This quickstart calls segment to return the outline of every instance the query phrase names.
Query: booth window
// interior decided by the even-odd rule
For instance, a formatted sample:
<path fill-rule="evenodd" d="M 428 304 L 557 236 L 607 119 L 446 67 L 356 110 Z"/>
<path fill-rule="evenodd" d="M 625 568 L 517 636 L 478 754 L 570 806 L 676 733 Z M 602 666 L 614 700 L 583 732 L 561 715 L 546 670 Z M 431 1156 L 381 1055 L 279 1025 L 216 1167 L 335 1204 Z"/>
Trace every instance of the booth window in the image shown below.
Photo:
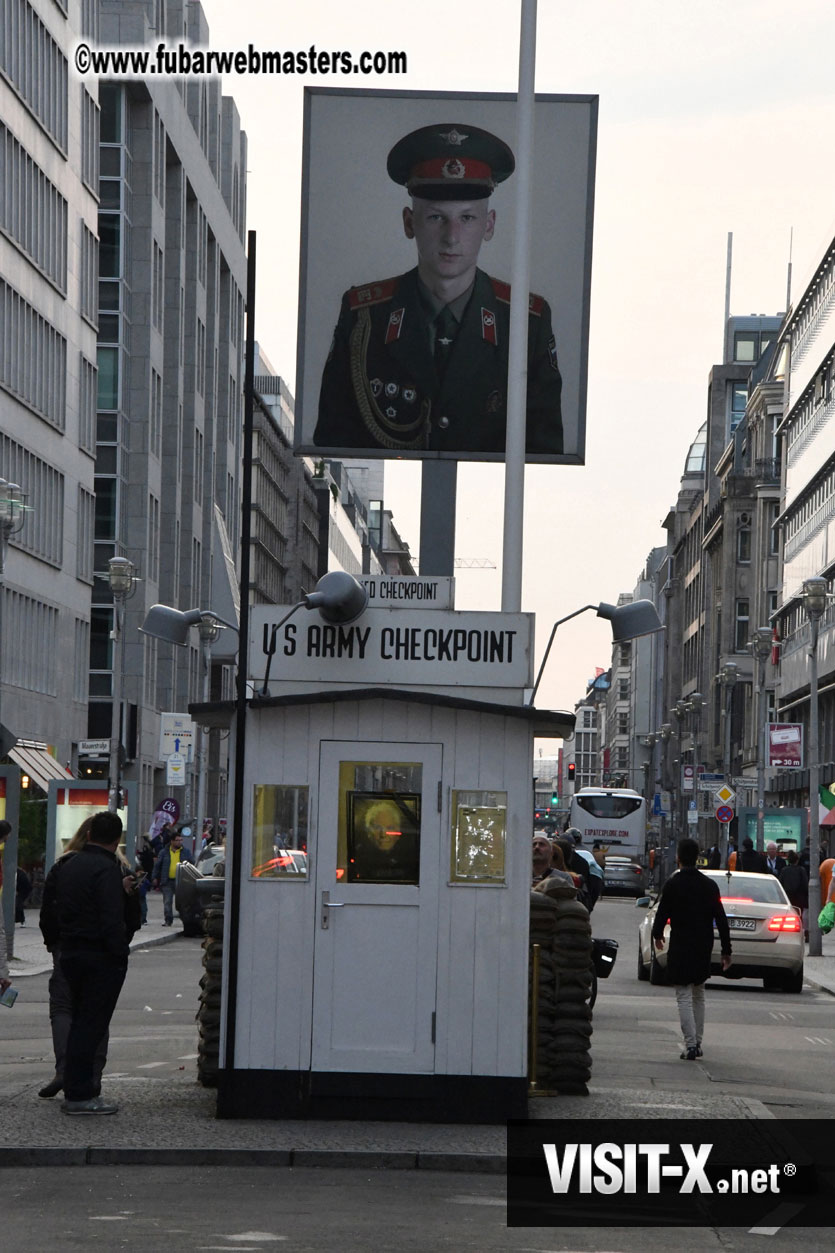
<path fill-rule="evenodd" d="M 340 761 L 339 778 L 339 822 L 336 879 L 344 882 L 413 885 L 419 885 L 421 814 L 422 768 L 421 763 Z"/>
<path fill-rule="evenodd" d="M 258 879 L 290 879 L 304 882 L 308 877 L 308 834 L 309 790 L 307 786 L 256 784 L 253 789 L 252 859 L 250 878 Z"/>
<path fill-rule="evenodd" d="M 506 829 L 507 793 L 482 790 L 462 790 L 452 792 L 452 830 L 450 882 L 489 885 L 504 884 L 506 880 Z"/>

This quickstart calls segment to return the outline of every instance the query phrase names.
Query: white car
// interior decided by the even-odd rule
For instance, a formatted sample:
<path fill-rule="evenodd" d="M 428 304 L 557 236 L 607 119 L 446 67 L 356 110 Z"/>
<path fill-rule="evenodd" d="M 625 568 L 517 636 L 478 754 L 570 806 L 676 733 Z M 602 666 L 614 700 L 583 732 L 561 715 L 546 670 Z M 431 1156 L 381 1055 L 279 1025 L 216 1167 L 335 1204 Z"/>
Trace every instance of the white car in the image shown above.
<path fill-rule="evenodd" d="M 777 878 L 773 875 L 719 870 L 699 871 L 718 883 L 731 934 L 732 963 L 725 977 L 732 978 L 761 978 L 766 989 L 781 989 L 799 994 L 803 988 L 804 938 L 801 913 L 792 905 Z M 665 947 L 660 951 L 655 949 L 651 937 L 659 896 L 640 898 L 635 904 L 647 910 L 639 926 L 638 979 L 665 984 L 670 925 L 665 928 Z M 710 963 L 712 976 L 721 972 L 721 951 L 717 933 Z"/>

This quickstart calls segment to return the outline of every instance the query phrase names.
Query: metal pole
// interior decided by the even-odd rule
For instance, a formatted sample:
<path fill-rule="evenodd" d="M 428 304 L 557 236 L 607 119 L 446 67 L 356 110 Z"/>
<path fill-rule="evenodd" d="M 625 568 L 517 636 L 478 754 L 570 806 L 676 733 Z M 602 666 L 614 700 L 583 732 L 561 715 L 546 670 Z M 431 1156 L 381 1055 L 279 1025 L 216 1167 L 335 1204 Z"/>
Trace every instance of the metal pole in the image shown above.
<path fill-rule="evenodd" d="M 724 705 L 725 726 L 724 731 L 724 753 L 723 772 L 726 784 L 730 786 L 729 781 L 731 769 L 731 745 L 733 697 L 734 684 L 725 684 L 726 691 Z M 721 823 L 720 849 L 722 862 L 727 866 L 729 851 L 729 823 Z"/>
<path fill-rule="evenodd" d="M 204 725 L 198 724 L 199 734 L 198 777 L 197 802 L 194 825 L 192 854 L 196 863 L 198 852 L 198 841 L 202 841 L 202 831 L 207 809 L 208 741 L 209 733 Z M 203 668 L 202 685 L 202 700 L 205 705 L 210 701 L 210 694 L 211 638 L 201 635 L 200 640 L 201 663 Z"/>
<path fill-rule="evenodd" d="M 810 663 L 809 791 L 810 813 L 809 848 L 809 897 L 808 912 L 809 934 L 809 956 L 822 956 L 822 938 L 817 919 L 821 909 L 819 809 L 819 744 L 818 672 L 817 651 L 819 628 L 819 617 L 810 617 L 811 636 Z"/>
<path fill-rule="evenodd" d="M 247 274 L 242 487 L 241 515 L 240 610 L 239 654 L 236 690 L 233 814 L 231 830 L 227 832 L 227 885 L 226 908 L 229 916 L 225 1029 L 221 1068 L 228 1071 L 234 1068 L 237 1018 L 237 972 L 239 940 L 244 798 L 244 774 L 248 687 L 249 608 L 252 523 L 252 470 L 254 435 L 254 383 L 256 272 L 256 232 L 249 230 L 247 238 Z"/>
<path fill-rule="evenodd" d="M 765 794 L 765 757 L 766 747 L 765 716 L 768 708 L 765 689 L 765 682 L 766 660 L 764 656 L 759 658 L 758 678 L 759 694 L 758 692 L 759 712 L 757 765 L 757 808 L 756 847 L 758 852 L 764 852 L 764 816 Z"/>
<path fill-rule="evenodd" d="M 112 638 L 113 642 L 112 677 L 112 707 L 108 797 L 108 810 L 114 814 L 119 810 L 121 759 L 120 755 L 121 737 L 121 708 L 123 677 L 124 639 L 124 599 L 120 593 L 113 592 L 113 604 L 114 610 Z"/>
<path fill-rule="evenodd" d="M 510 315 L 505 473 L 502 584 L 502 611 L 519 612 L 521 606 L 527 391 L 527 363 L 530 279 L 530 192 L 534 129 L 536 34 L 536 0 L 522 0 L 521 19 L 519 77 L 517 104 L 518 125 L 516 159 L 516 223 L 511 274 L 512 294 Z"/>

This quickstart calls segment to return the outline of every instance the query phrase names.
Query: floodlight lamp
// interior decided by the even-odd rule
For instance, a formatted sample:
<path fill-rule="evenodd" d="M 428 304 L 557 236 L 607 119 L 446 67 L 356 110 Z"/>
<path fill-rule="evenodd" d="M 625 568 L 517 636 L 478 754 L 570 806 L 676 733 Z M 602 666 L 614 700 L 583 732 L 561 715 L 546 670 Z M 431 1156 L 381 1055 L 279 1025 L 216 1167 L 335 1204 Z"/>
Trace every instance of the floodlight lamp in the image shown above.
<path fill-rule="evenodd" d="M 366 608 L 368 600 L 368 589 L 352 575 L 344 571 L 333 571 L 327 573 L 319 579 L 313 592 L 306 595 L 303 602 L 308 609 L 316 608 L 325 622 L 336 624 L 348 624 L 359 618 Z"/>
<path fill-rule="evenodd" d="M 651 601 L 643 599 L 616 606 L 604 603 L 599 604 L 596 610 L 597 616 L 609 620 L 611 623 L 613 643 L 626 642 L 635 638 L 657 632 L 664 629 L 654 605 Z"/>
<path fill-rule="evenodd" d="M 185 645 L 190 627 L 199 624 L 204 612 L 196 608 L 185 612 L 164 604 L 156 604 L 151 606 L 139 631 L 171 644 Z"/>

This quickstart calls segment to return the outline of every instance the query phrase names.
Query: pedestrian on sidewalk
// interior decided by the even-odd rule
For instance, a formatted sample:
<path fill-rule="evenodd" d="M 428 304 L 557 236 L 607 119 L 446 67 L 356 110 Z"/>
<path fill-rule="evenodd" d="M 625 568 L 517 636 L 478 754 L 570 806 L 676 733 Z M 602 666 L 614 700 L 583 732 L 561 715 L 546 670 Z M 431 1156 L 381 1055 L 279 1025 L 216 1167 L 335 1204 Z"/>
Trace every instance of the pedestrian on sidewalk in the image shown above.
<path fill-rule="evenodd" d="M 56 894 L 57 877 L 64 863 L 87 844 L 93 815 L 83 821 L 68 843 L 61 857 L 54 863 L 45 880 L 39 922 L 45 945 L 53 960 L 53 970 L 48 984 L 49 1012 L 55 1061 L 55 1073 L 52 1080 L 39 1090 L 38 1096 L 47 1100 L 63 1090 L 65 1060 L 72 1015 L 72 994 L 61 967 L 61 937 Z M 124 917 L 128 943 L 139 928 L 139 895 L 127 862 L 117 850 L 124 893 Z M 94 1083 L 96 1097 L 100 1093 L 102 1073 L 106 1063 L 110 1032 L 106 1029 L 96 1048 L 94 1058 Z"/>
<path fill-rule="evenodd" d="M 11 984 L 8 964 L 6 935 L 4 921 L 2 913 L 0 911 L 0 995 L 2 995 Z"/>
<path fill-rule="evenodd" d="M 16 869 L 15 898 L 15 921 L 17 925 L 25 926 L 25 904 L 32 891 L 32 883 L 29 876 L 19 864 Z"/>
<path fill-rule="evenodd" d="M 684 1045 L 681 1059 L 691 1061 L 701 1057 L 705 1015 L 704 984 L 709 976 L 715 924 L 720 937 L 722 971 L 727 970 L 731 963 L 730 932 L 717 883 L 695 868 L 700 847 L 694 839 L 685 838 L 679 841 L 677 852 L 678 871 L 669 878 L 663 888 L 652 929 L 652 936 L 656 949 L 660 951 L 664 948 L 664 929 L 669 921 L 671 929 L 667 966 L 668 980 L 674 984 Z"/>
<path fill-rule="evenodd" d="M 182 835 L 178 832 L 174 832 L 169 843 L 160 853 L 154 866 L 153 875 L 153 887 L 160 887 L 162 891 L 164 911 L 164 925 L 169 926 L 173 925 L 175 883 L 177 867 L 181 861 L 193 864 L 193 859 L 187 850 L 183 848 Z"/>
<path fill-rule="evenodd" d="M 802 923 L 806 942 L 808 942 L 808 885 L 809 877 L 807 868 L 801 865 L 796 851 L 792 849 L 787 852 L 787 865 L 780 870 L 778 877 L 792 905 L 801 910 Z"/>
<path fill-rule="evenodd" d="M 127 971 L 129 948 L 125 918 L 125 891 L 117 852 L 122 836 L 122 823 L 117 813 L 99 812 L 91 818 L 87 844 L 64 860 L 54 879 L 61 951 L 60 966 L 70 990 L 72 1011 L 64 1067 L 64 1112 L 68 1114 L 116 1114 L 118 1107 L 103 1101 L 97 1091 L 95 1056 L 116 1006 Z"/>

